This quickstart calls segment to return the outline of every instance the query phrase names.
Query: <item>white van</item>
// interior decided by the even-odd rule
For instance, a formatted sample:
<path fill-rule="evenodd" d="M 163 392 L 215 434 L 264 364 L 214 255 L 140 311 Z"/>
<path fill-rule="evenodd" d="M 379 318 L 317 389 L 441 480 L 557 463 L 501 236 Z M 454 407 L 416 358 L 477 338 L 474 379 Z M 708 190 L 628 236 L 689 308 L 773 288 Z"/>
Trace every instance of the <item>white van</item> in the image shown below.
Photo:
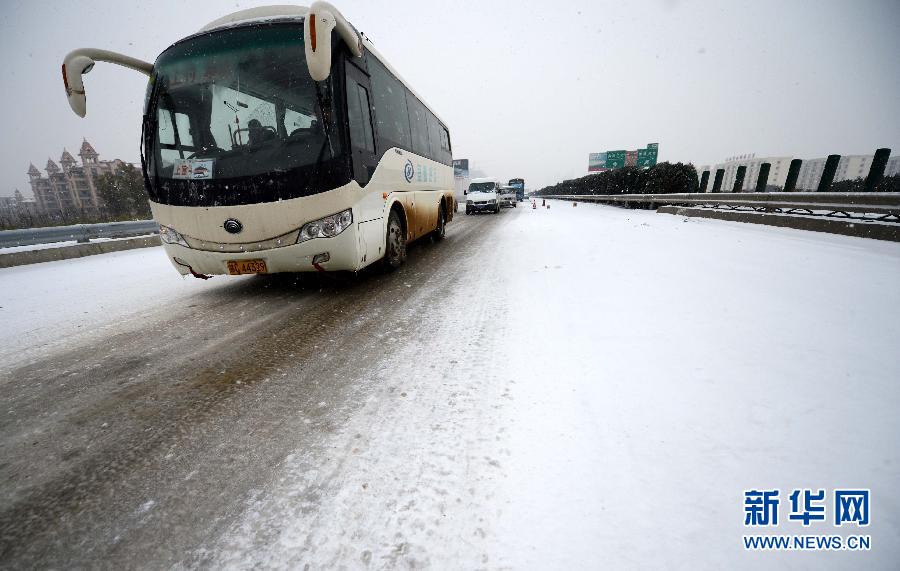
<path fill-rule="evenodd" d="M 517 207 L 516 189 L 511 186 L 502 186 L 500 190 L 499 198 L 499 202 L 501 206 L 512 207 Z"/>
<path fill-rule="evenodd" d="M 500 209 L 500 190 L 501 184 L 497 178 L 476 178 L 471 180 L 470 184 L 466 193 L 466 214 L 487 211 L 495 213 L 499 213 Z"/>

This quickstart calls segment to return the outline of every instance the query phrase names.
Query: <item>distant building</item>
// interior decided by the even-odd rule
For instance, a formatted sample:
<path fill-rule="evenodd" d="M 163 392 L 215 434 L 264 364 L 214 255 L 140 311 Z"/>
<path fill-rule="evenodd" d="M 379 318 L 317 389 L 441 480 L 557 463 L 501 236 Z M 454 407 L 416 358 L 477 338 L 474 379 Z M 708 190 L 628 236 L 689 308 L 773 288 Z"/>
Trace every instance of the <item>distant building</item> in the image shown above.
<path fill-rule="evenodd" d="M 741 191 L 755 191 L 760 165 L 767 162 L 771 165 L 767 184 L 784 188 L 790 163 L 794 157 L 766 157 L 758 158 L 753 154 L 746 154 L 727 158 L 724 162 L 712 166 L 708 165 L 698 168 L 698 175 L 705 170 L 710 170 L 709 182 L 706 190 L 711 192 L 715 174 L 717 169 L 725 169 L 721 191 L 732 192 L 738 166 L 747 166 L 746 173 Z M 834 182 L 864 178 L 868 175 L 874 155 L 869 155 L 847 155 L 841 157 L 835 175 Z M 824 169 L 826 158 L 803 159 L 796 186 L 796 190 L 816 191 Z M 889 176 L 900 174 L 900 156 L 893 156 L 888 161 L 884 175 Z"/>
<path fill-rule="evenodd" d="M 13 198 L 15 202 L 16 211 L 20 214 L 32 216 L 38 213 L 37 201 L 33 199 L 25 199 L 22 193 L 16 188 Z"/>
<path fill-rule="evenodd" d="M 738 167 L 743 166 L 747 167 L 741 191 L 755 191 L 760 166 L 764 163 L 770 163 L 770 168 L 767 185 L 783 187 L 786 180 L 790 163 L 793 157 L 757 157 L 753 154 L 746 154 L 727 158 L 723 163 L 719 163 L 711 167 L 707 166 L 699 168 L 698 174 L 702 174 L 705 169 L 710 171 L 709 181 L 707 187 L 707 192 L 712 190 L 715 174 L 718 169 L 724 169 L 724 175 L 721 190 L 727 192 L 732 191 L 737 174 Z"/>
<path fill-rule="evenodd" d="M 13 197 L 5 196 L 0 196 L 0 227 L 4 228 L 16 226 L 17 221 L 35 216 L 38 212 L 36 201 L 32 199 L 25 199 L 20 191 L 16 189 Z"/>
<path fill-rule="evenodd" d="M 14 197 L 0 196 L 0 218 L 11 218 L 17 214 L 16 202 Z"/>
<path fill-rule="evenodd" d="M 889 158 L 887 163 L 885 171 L 884 176 L 893 176 L 900 175 L 900 155 Z"/>
<path fill-rule="evenodd" d="M 54 217 L 59 217 L 66 213 L 79 212 L 89 215 L 98 215 L 105 204 L 97 192 L 97 181 L 103 175 L 114 172 L 127 164 L 118 159 L 108 161 L 99 161 L 99 155 L 85 139 L 78 154 L 82 164 L 79 166 L 73 156 L 64 149 L 58 166 L 52 159 L 48 159 L 45 169 L 47 173 L 46 178 L 32 163 L 28 171 L 30 182 L 38 213 Z"/>
<path fill-rule="evenodd" d="M 833 181 L 853 180 L 858 178 L 865 179 L 868 174 L 874 155 L 851 155 L 841 156 Z M 816 190 L 821 179 L 827 157 L 804 160 L 799 173 L 797 184 L 797 190 Z M 896 156 L 889 159 L 885 169 L 884 176 L 892 176 L 900 173 L 900 156 Z"/>

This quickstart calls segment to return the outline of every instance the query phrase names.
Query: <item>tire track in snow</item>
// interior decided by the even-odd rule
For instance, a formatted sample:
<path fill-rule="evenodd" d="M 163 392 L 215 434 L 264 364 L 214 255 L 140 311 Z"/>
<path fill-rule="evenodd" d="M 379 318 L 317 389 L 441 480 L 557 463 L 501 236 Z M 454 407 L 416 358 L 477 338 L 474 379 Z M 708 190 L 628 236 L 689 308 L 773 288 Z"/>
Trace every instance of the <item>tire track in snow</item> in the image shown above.
<path fill-rule="evenodd" d="M 323 447 L 332 454 L 297 453 L 282 464 L 277 484 L 249 504 L 245 515 L 220 540 L 199 550 L 192 567 L 288 567 L 333 568 L 347 565 L 378 568 L 434 566 L 475 567 L 488 563 L 496 489 L 501 482 L 504 427 L 495 422 L 509 392 L 504 372 L 508 283 L 502 273 L 484 271 L 495 266 L 504 252 L 493 243 L 496 229 L 508 220 L 499 220 L 486 230 L 486 236 L 468 242 L 456 273 L 435 275 L 416 291 L 391 331 L 408 342 L 383 356 L 378 363 L 363 405 Z M 422 308 L 434 317 L 422 320 Z"/>

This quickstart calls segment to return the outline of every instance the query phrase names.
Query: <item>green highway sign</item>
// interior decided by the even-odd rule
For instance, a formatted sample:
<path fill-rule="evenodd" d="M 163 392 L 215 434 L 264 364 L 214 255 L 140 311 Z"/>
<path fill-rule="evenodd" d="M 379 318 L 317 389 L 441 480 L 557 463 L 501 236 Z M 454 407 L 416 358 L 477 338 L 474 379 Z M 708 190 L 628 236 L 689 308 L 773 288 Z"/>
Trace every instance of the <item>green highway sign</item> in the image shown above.
<path fill-rule="evenodd" d="M 615 151 L 608 151 L 606 159 L 606 168 L 611 169 L 621 168 L 625 166 L 626 156 L 626 150 L 617 150 Z"/>
<path fill-rule="evenodd" d="M 640 149 L 631 151 L 621 150 L 610 151 L 599 153 L 589 153 L 588 172 L 597 172 L 612 169 L 622 168 L 626 166 L 636 166 L 640 168 L 651 167 L 657 165 L 658 155 L 658 143 L 649 143 L 645 149 Z"/>
<path fill-rule="evenodd" d="M 650 167 L 657 164 L 658 148 L 655 144 L 652 148 L 649 146 L 645 149 L 637 149 L 637 159 L 636 166 L 641 167 Z"/>

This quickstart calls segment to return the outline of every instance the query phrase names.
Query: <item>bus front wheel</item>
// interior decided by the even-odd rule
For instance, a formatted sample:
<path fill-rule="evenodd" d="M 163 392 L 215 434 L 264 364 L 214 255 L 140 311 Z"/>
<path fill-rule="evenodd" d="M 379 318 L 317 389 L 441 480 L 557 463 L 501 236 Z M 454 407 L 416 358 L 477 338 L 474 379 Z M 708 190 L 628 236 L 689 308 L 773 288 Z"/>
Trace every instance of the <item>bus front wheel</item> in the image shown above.
<path fill-rule="evenodd" d="M 386 237 L 386 250 L 384 258 L 384 267 L 389 271 L 394 270 L 402 266 L 406 259 L 407 254 L 406 249 L 406 237 L 400 217 L 396 210 L 392 210 L 389 215 Z"/>

